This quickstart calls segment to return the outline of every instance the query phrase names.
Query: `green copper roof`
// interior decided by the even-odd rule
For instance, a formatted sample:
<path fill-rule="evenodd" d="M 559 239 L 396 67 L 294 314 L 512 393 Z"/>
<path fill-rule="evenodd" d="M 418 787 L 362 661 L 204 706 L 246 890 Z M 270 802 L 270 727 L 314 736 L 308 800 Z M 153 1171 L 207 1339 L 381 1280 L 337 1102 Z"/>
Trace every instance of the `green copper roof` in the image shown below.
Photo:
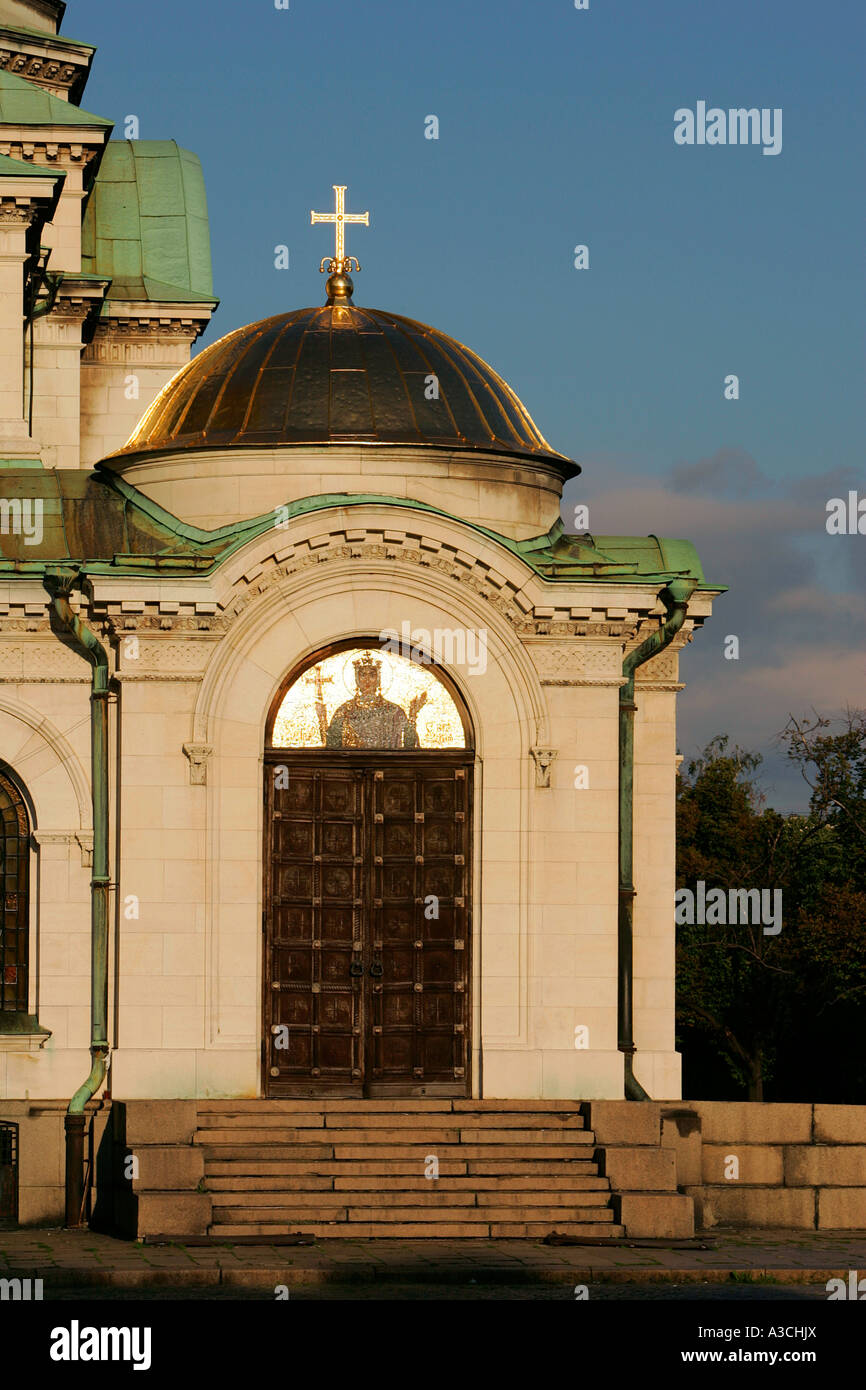
<path fill-rule="evenodd" d="M 4 176 L 24 178 L 28 177 L 54 180 L 66 178 L 65 170 L 57 169 L 50 169 L 27 162 L 17 160 L 5 155 L 0 155 L 0 176 Z"/>
<path fill-rule="evenodd" d="M 173 141 L 109 141 L 85 213 L 82 232 L 82 269 L 112 278 L 109 300 L 144 300 L 174 302 L 214 302 L 206 195 L 200 160 Z"/>
<path fill-rule="evenodd" d="M 35 501 L 42 502 L 42 534 L 39 544 L 28 544 L 26 533 L 14 533 L 0 515 L 0 578 L 40 574 L 45 566 L 67 561 L 85 565 L 91 574 L 144 575 L 156 572 L 180 575 L 213 571 L 244 544 L 274 528 L 274 511 L 211 532 L 183 523 L 107 468 L 88 474 L 71 470 L 44 470 L 41 474 L 14 462 L 0 470 L 0 502 L 21 504 L 30 535 L 34 535 Z M 462 522 L 507 549 L 545 579 L 564 582 L 614 580 L 618 583 L 662 583 L 678 577 L 693 579 L 698 586 L 717 590 L 722 586 L 706 584 L 698 556 L 691 542 L 656 538 L 567 536 L 558 520 L 546 535 L 516 542 L 488 528 Z M 451 520 L 461 520 L 438 508 L 409 499 L 370 494 L 331 494 L 304 498 L 286 505 L 285 520 L 328 509 L 372 505 L 421 511 Z"/>
<path fill-rule="evenodd" d="M 42 126 L 99 127 L 109 131 L 113 126 L 112 121 L 85 111 L 35 85 L 27 80 L 5 70 L 0 70 L 0 123 L 13 125 Z"/>
<path fill-rule="evenodd" d="M 17 466 L 0 469 L 0 574 L 8 578 L 12 574 L 31 575 L 60 560 L 82 562 L 104 573 L 116 569 L 121 556 L 127 560 L 124 571 L 149 572 L 151 558 L 160 554 L 175 558 L 166 567 L 182 572 L 201 568 L 202 545 L 188 544 L 177 521 L 171 526 L 151 517 L 149 510 L 137 505 L 135 489 L 131 500 L 98 476 L 78 470 L 31 470 Z M 215 555 L 208 555 L 204 568 L 211 567 Z"/>
<path fill-rule="evenodd" d="M 53 218 L 63 189 L 66 176 L 65 171 L 60 169 L 49 169 L 0 155 L 0 178 L 34 179 L 33 192 L 34 196 L 47 199 L 41 211 L 41 225 Z"/>
<path fill-rule="evenodd" d="M 560 521 L 555 524 L 547 535 L 516 543 L 516 547 L 523 558 L 547 578 L 573 577 L 574 570 L 591 571 L 595 577 L 611 576 L 640 578 L 662 574 L 693 579 L 700 584 L 705 583 L 702 567 L 694 546 L 687 540 L 662 539 L 652 535 L 647 537 L 567 535 Z"/>

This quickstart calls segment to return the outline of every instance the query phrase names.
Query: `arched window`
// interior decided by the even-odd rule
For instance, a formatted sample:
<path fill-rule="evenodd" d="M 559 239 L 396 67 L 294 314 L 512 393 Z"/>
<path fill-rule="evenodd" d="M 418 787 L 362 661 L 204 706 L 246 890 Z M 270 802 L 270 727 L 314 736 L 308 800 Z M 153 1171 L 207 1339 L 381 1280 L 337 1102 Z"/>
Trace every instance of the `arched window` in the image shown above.
<path fill-rule="evenodd" d="M 0 904 L 0 1012 L 27 1012 L 28 998 L 29 879 L 30 823 L 26 804 L 21 793 L 9 776 L 0 771 Z"/>
<path fill-rule="evenodd" d="M 272 716 L 269 741 L 272 748 L 365 750 L 459 750 L 471 747 L 471 734 L 443 670 L 428 658 L 413 655 L 413 659 L 386 648 L 353 644 L 320 657 L 290 678 Z"/>

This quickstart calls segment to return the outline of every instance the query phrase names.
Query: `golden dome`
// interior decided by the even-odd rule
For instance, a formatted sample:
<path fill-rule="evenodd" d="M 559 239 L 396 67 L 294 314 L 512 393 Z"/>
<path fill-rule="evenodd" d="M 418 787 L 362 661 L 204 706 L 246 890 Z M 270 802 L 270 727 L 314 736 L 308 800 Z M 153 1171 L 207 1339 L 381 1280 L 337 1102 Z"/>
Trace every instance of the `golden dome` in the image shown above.
<path fill-rule="evenodd" d="M 435 329 L 398 315 L 357 307 L 345 300 L 319 308 L 307 308 L 265 319 L 236 330 L 201 352 L 164 387 L 117 458 L 189 450 L 345 444 L 419 446 L 461 451 L 488 451 L 543 462 L 567 478 L 579 472 L 578 466 L 550 448 L 515 393 L 500 376 L 475 353 Z"/>

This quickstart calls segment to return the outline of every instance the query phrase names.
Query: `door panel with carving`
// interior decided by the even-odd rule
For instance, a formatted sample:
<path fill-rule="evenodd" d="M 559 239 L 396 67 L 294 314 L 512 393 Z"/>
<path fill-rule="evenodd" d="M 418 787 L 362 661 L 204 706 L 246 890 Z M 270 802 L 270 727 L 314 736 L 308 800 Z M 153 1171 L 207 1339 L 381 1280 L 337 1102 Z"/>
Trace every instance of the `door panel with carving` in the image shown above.
<path fill-rule="evenodd" d="M 469 1083 L 469 1008 L 471 853 L 471 766 L 464 757 L 439 753 L 435 759 L 378 756 L 374 765 L 367 756 L 295 755 L 290 763 L 266 761 L 265 990 L 265 1078 L 268 1094 L 464 1095 Z"/>
<path fill-rule="evenodd" d="M 293 768 L 287 777 L 270 768 L 266 780 L 266 841 L 269 845 L 269 871 L 265 883 L 267 1053 L 269 1090 L 275 1094 L 286 1084 L 303 1081 L 360 1092 L 363 1075 L 362 1000 L 352 962 L 360 962 L 363 894 L 365 890 L 363 779 L 353 770 Z"/>

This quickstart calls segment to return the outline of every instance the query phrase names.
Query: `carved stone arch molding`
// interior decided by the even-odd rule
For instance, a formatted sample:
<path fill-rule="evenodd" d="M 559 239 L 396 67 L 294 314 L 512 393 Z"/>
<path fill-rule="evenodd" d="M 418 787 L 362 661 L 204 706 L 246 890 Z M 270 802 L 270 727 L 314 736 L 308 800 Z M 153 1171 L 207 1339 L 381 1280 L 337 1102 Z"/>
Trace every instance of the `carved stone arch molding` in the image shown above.
<path fill-rule="evenodd" d="M 0 693 L 0 747 L 3 751 L 3 759 L 26 788 L 35 812 L 38 839 L 53 832 L 55 826 L 58 833 L 87 843 L 92 833 L 90 792 L 88 780 L 76 752 L 63 734 L 37 710 L 21 701 Z"/>
<path fill-rule="evenodd" d="M 472 590 L 517 628 L 533 609 L 523 590 L 535 576 L 523 561 L 492 538 L 466 528 L 459 520 L 413 507 L 384 502 L 347 508 L 336 506 L 298 516 L 284 529 L 275 526 L 246 544 L 220 568 L 221 604 L 228 618 L 236 617 L 267 587 L 292 574 L 350 560 L 357 569 L 378 563 L 393 571 L 396 564 L 458 584 L 461 590 Z"/>
<path fill-rule="evenodd" d="M 506 675 L 510 690 L 518 696 L 518 722 L 524 733 L 525 751 L 546 739 L 548 718 L 545 694 L 536 668 L 508 619 L 471 588 L 461 586 L 439 571 L 419 571 L 415 565 L 367 560 L 364 564 L 346 559 L 284 575 L 275 561 L 256 570 L 262 588 L 250 596 L 215 648 L 199 688 L 188 747 L 204 751 L 214 746 L 215 719 L 221 718 L 226 691 L 234 689 L 246 663 L 261 671 L 255 657 L 255 647 L 281 624 L 287 624 L 285 657 L 273 671 L 269 699 L 260 709 L 261 737 L 270 705 L 288 669 L 331 642 L 374 636 L 386 629 L 400 631 L 404 619 L 414 628 L 466 627 L 486 631 L 488 670 L 495 665 Z M 472 676 L 456 667 L 448 670 L 465 701 L 476 730 L 478 754 L 484 755 L 484 727 L 477 696 L 488 673 Z M 325 603 L 331 627 L 312 634 L 303 620 L 302 610 Z M 380 623 L 369 607 L 368 595 L 372 590 L 384 596 Z M 272 575 L 276 582 L 261 583 Z"/>
<path fill-rule="evenodd" d="M 399 631 L 405 618 L 416 628 L 485 628 L 487 635 L 487 670 L 475 676 L 454 666 L 445 667 L 467 707 L 476 737 L 477 834 L 474 932 L 481 933 L 485 909 L 481 878 L 484 783 L 511 788 L 515 811 L 504 834 L 514 837 L 508 859 L 522 878 L 513 912 L 524 955 L 528 926 L 529 800 L 536 782 L 529 749 L 547 737 L 546 697 L 534 667 L 510 622 L 479 594 L 439 571 L 424 572 L 411 563 L 350 559 L 304 568 L 263 586 L 240 611 L 215 648 L 200 687 L 188 744 L 194 749 L 210 748 L 205 789 L 207 857 L 205 898 L 208 1046 L 237 1052 L 249 1060 L 249 1085 L 258 1086 L 261 1003 L 237 1007 L 239 992 L 248 1000 L 261 1000 L 261 872 L 263 837 L 262 776 L 266 720 L 287 673 L 332 643 L 376 637 L 384 628 Z M 492 912 L 496 910 L 496 873 L 487 872 Z M 481 973 L 473 987 L 474 1008 L 481 1007 Z M 482 968 L 482 950 L 472 957 L 479 973 Z M 480 1017 L 471 1036 L 481 1041 Z"/>

